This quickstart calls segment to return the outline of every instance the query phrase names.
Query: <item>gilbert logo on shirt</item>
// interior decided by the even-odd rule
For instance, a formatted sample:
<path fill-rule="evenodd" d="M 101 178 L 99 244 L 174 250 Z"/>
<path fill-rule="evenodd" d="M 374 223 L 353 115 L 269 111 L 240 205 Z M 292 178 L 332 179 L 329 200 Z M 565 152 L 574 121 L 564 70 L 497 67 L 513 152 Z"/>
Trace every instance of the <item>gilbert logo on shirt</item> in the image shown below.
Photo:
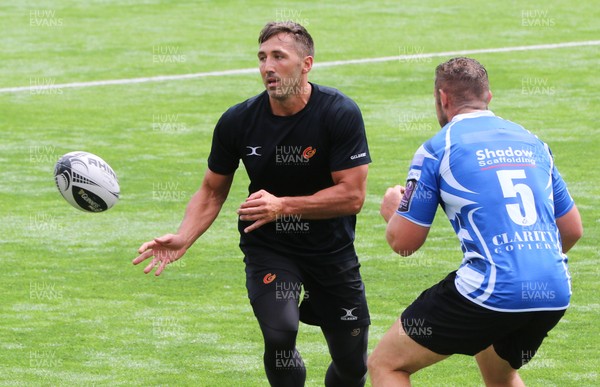
<path fill-rule="evenodd" d="M 269 284 L 273 282 L 276 278 L 278 276 L 274 273 L 267 273 L 263 278 L 263 283 L 265 284 Z"/>
<path fill-rule="evenodd" d="M 293 145 L 280 145 L 276 147 L 275 161 L 277 165 L 287 166 L 292 165 L 308 165 L 311 158 L 314 157 L 317 152 L 317 149 L 311 146 Z"/>
<path fill-rule="evenodd" d="M 352 314 L 358 308 L 356 307 L 351 309 L 341 308 L 345 313 L 344 315 L 340 317 L 340 320 L 345 321 L 354 321 L 358 319 L 358 317 Z"/>
<path fill-rule="evenodd" d="M 248 147 L 248 152 L 250 152 L 245 155 L 247 156 L 262 156 L 262 154 L 258 152 L 260 152 L 260 148 L 262 148 L 262 146 L 246 146 L 247 149 Z"/>

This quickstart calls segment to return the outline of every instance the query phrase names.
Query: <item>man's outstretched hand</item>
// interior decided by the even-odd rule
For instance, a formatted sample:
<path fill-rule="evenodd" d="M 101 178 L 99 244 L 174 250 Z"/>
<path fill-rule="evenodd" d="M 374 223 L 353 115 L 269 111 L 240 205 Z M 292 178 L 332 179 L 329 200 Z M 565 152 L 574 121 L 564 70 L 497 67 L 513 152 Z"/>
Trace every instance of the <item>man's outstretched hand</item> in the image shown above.
<path fill-rule="evenodd" d="M 136 265 L 151 257 L 153 257 L 152 261 L 148 264 L 144 270 L 145 275 L 151 272 L 154 267 L 158 265 L 155 276 L 159 276 L 165 268 L 167 264 L 174 262 L 183 256 L 187 250 L 185 246 L 185 241 L 183 237 L 177 234 L 168 234 L 142 244 L 138 250 L 139 256 L 132 261 L 134 265 Z"/>

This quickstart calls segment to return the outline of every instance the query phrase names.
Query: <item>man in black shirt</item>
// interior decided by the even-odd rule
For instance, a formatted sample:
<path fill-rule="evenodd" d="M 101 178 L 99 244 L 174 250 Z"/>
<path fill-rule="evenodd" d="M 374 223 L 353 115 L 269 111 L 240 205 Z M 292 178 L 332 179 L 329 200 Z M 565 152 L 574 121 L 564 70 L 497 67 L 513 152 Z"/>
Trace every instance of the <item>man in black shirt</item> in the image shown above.
<path fill-rule="evenodd" d="M 299 321 L 320 326 L 326 339 L 332 359 L 324 383 L 329 386 L 363 386 L 366 379 L 366 359 L 368 328 L 370 319 L 356 253 L 353 245 L 356 219 L 365 199 L 367 171 L 370 158 L 361 112 L 355 103 L 337 90 L 308 82 L 308 74 L 313 64 L 314 49 L 311 35 L 301 26 L 293 22 L 267 23 L 259 37 L 259 67 L 266 91 L 228 109 L 216 124 L 207 170 L 200 188 L 191 198 L 178 232 L 143 243 L 133 264 L 154 257 L 143 272 L 148 273 L 155 267 L 158 276 L 167 264 L 180 258 L 215 220 L 227 196 L 240 159 L 244 164 L 250 179 L 249 195 L 238 209 L 241 248 L 246 266 L 248 295 L 263 334 L 265 345 L 264 359 L 265 371 L 272 386 L 300 386 L 304 384 L 306 373 L 303 361 L 295 346 Z"/>

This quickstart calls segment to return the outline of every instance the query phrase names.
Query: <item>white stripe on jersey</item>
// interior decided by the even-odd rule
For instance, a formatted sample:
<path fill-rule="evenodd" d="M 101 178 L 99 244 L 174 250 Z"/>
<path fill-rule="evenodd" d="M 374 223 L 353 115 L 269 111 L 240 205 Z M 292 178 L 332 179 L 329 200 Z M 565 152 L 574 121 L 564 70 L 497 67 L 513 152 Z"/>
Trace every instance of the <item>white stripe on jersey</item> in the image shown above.
<path fill-rule="evenodd" d="M 450 166 L 450 150 L 451 144 L 450 139 L 450 135 L 452 127 L 455 123 L 453 119 L 453 122 L 449 126 L 446 132 L 445 143 L 445 148 L 443 156 L 440 164 L 439 171 L 440 176 L 453 188 L 462 191 L 470 193 L 475 193 L 462 186 L 455 178 L 452 173 Z"/>

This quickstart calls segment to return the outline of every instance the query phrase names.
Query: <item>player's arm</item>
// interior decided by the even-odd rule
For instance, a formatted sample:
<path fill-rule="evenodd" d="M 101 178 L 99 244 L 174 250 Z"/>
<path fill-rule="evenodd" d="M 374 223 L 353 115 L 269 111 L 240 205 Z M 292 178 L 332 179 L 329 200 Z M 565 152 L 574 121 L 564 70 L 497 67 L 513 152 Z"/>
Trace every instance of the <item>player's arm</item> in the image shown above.
<path fill-rule="evenodd" d="M 563 252 L 564 253 L 568 252 L 583 235 L 583 227 L 581 217 L 577 208 L 574 204 L 573 207 L 564 215 L 556 219 L 556 223 L 560 233 L 561 237 Z"/>
<path fill-rule="evenodd" d="M 332 172 L 333 185 L 308 196 L 277 197 L 264 190 L 258 191 L 250 195 L 240 207 L 238 213 L 242 221 L 255 221 L 244 232 L 250 232 L 269 222 L 276 220 L 278 216 L 289 215 L 299 215 L 305 219 L 326 219 L 341 216 L 357 214 L 362 208 L 366 195 L 366 185 L 368 169 L 368 164 L 339 171 Z"/>
<path fill-rule="evenodd" d="M 187 206 L 183 220 L 176 234 L 167 234 L 142 244 L 138 251 L 140 255 L 133 260 L 133 264 L 138 264 L 150 257 L 155 257 L 143 271 L 147 274 L 159 263 L 159 267 L 154 274 L 158 276 L 167 264 L 181 258 L 192 244 L 206 231 L 217 217 L 228 195 L 234 175 L 219 175 L 208 168 L 200 188 L 191 198 Z"/>
<path fill-rule="evenodd" d="M 392 250 L 402 256 L 409 256 L 419 249 L 424 243 L 428 235 L 429 227 L 419 225 L 396 213 L 405 190 L 403 186 L 398 185 L 388 189 L 384 195 L 380 210 L 380 213 L 387 223 L 386 234 L 386 239 Z"/>
<path fill-rule="evenodd" d="M 386 230 L 386 239 L 392 250 L 402 256 L 409 256 L 419 249 L 424 243 L 427 237 L 429 231 L 429 227 L 419 225 L 397 214 L 394 214 L 388 223 Z"/>
<path fill-rule="evenodd" d="M 352 215 L 359 213 L 362 208 L 366 195 L 368 165 L 366 164 L 344 170 L 332 172 L 332 177 L 334 185 L 325 189 L 321 190 L 310 196 L 288 197 L 281 197 L 282 203 L 281 214 L 285 215 L 298 214 L 307 219 L 325 219 L 339 216 Z"/>
<path fill-rule="evenodd" d="M 183 220 L 178 230 L 177 234 L 181 236 L 185 242 L 185 248 L 188 248 L 209 228 L 217 217 L 228 195 L 233 179 L 234 174 L 228 175 L 221 175 L 207 169 L 200 188 L 192 197 L 188 203 Z"/>

